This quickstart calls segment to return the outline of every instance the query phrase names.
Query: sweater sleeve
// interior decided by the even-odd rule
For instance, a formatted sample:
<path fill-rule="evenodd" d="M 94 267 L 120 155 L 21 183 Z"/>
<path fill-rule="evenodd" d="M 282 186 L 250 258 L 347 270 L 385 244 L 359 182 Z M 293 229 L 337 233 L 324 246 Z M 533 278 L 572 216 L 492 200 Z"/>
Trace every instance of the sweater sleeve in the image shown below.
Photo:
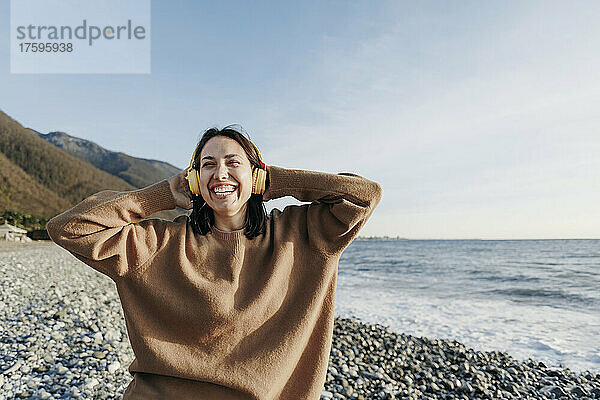
<path fill-rule="evenodd" d="M 90 196 L 72 208 L 52 218 L 47 224 L 47 231 L 53 241 L 93 268 L 115 280 L 146 262 L 160 247 L 164 239 L 167 221 L 159 219 L 140 220 L 158 211 L 175 208 L 175 202 L 167 179 L 138 190 L 121 192 L 106 190 Z"/>
<path fill-rule="evenodd" d="M 382 198 L 382 187 L 377 183 L 352 173 L 341 173 L 335 174 L 312 171 L 288 169 L 270 165 L 267 169 L 267 187 L 263 195 L 263 201 L 286 196 L 292 196 L 300 201 L 311 202 L 307 211 L 307 227 L 309 239 L 312 246 L 318 250 L 332 254 L 340 252 L 353 240 L 371 215 Z"/>

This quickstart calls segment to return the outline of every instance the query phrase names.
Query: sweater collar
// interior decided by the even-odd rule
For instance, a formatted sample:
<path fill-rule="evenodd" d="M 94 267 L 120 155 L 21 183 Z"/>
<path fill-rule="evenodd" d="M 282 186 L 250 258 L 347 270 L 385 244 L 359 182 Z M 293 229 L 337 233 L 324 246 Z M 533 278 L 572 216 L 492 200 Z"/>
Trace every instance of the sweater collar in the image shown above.
<path fill-rule="evenodd" d="M 224 231 L 217 228 L 213 225 L 211 228 L 212 234 L 217 238 L 222 240 L 227 241 L 233 242 L 239 240 L 244 234 L 245 228 L 237 229 L 239 230 L 228 231 Z"/>

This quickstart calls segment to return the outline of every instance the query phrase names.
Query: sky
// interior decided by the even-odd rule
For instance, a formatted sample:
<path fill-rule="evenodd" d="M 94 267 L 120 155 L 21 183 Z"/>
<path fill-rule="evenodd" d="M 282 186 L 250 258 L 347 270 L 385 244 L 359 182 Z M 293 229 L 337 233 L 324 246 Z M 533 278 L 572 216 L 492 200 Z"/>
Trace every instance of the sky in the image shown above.
<path fill-rule="evenodd" d="M 24 125 L 41 132 L 61 131 L 134 156 L 162 160 L 184 169 L 202 132 L 209 127 L 240 123 L 260 150 L 267 165 L 334 173 L 351 171 L 381 184 L 384 197 L 359 235 L 399 237 L 413 239 L 507 239 L 600 238 L 600 41 L 600 2 L 530 1 L 376 1 L 253 2 L 151 1 L 151 74 L 10 74 L 10 1 L 0 0 L 0 109 Z M 266 203 L 267 210 L 301 203 L 288 197 Z"/>

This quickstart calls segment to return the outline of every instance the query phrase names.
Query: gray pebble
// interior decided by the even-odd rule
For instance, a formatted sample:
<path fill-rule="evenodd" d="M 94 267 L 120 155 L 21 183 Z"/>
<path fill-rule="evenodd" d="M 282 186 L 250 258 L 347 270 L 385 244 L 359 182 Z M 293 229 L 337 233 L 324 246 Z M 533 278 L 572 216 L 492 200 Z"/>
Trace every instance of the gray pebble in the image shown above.
<path fill-rule="evenodd" d="M 0 389 L 0 398 L 66 399 L 70 398 L 119 400 L 132 379 L 129 374 L 119 372 L 133 360 L 118 296 L 113 282 L 86 266 L 52 243 L 37 243 L 24 250 L 3 252 L 0 258 L 0 273 L 7 284 L 0 293 L 0 316 L 3 322 L 4 336 L 16 340 L 0 342 Z M 365 324 L 356 319 L 336 318 L 327 379 L 320 398 L 327 399 L 379 400 L 384 399 L 470 399 L 489 398 L 522 399 L 581 398 L 600 399 L 600 377 L 598 372 L 587 371 L 576 373 L 566 369 L 547 366 L 535 360 L 517 361 L 507 353 L 475 351 L 456 341 L 418 337 L 394 332 L 383 326 Z"/>

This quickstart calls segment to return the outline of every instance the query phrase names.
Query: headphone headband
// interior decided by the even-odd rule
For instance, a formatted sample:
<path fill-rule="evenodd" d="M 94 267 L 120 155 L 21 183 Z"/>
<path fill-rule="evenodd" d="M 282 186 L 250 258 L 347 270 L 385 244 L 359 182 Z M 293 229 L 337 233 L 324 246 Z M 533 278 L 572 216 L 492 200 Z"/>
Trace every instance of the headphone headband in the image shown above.
<path fill-rule="evenodd" d="M 256 151 L 258 155 L 259 159 L 260 168 L 262 169 L 266 169 L 266 166 L 263 161 L 262 156 L 260 152 L 254 143 L 249 139 L 248 140 L 252 145 Z"/>
<path fill-rule="evenodd" d="M 259 159 L 259 164 L 261 169 L 266 169 L 266 165 L 263 161 L 262 156 L 256 145 L 249 139 L 247 139 L 251 144 L 256 151 L 258 155 Z M 190 161 L 189 169 L 193 169 L 193 164 L 196 156 L 197 146 L 194 150 L 192 157 Z M 200 168 L 195 168 L 198 169 Z"/>
<path fill-rule="evenodd" d="M 191 159 L 190 162 L 189 169 L 192 169 L 193 168 L 193 164 L 195 159 L 197 148 L 195 148 Z"/>

